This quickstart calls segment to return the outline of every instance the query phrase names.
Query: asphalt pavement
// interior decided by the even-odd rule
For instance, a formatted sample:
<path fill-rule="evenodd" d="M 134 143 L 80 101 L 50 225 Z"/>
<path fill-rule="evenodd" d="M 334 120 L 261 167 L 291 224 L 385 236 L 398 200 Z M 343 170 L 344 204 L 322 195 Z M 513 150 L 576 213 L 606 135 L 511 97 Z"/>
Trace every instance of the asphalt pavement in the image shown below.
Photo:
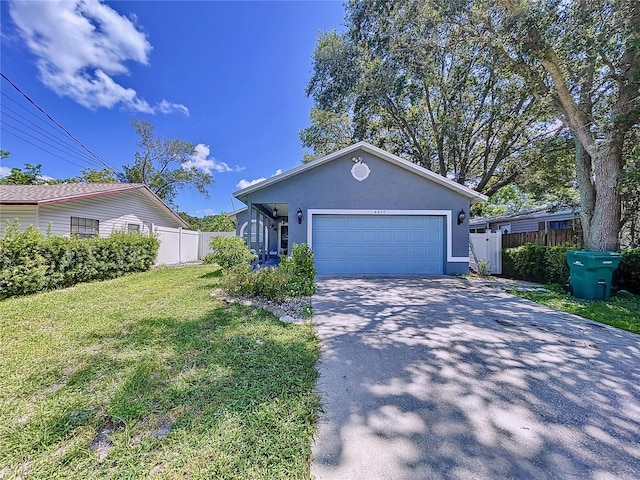
<path fill-rule="evenodd" d="M 314 322 L 322 343 L 318 385 L 324 407 L 313 449 L 311 474 L 318 479 L 523 479 L 527 478 L 640 479 L 640 336 L 544 307 L 487 286 L 452 277 L 427 278 L 364 278 L 320 278 L 313 298 Z"/>

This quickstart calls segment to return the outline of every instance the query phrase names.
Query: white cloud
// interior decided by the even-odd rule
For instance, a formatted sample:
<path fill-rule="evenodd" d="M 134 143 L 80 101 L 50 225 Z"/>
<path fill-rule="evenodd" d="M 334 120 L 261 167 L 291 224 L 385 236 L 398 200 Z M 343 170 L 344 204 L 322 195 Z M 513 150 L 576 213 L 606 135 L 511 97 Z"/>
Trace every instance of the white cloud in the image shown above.
<path fill-rule="evenodd" d="M 2 178 L 8 176 L 11 172 L 11 168 L 7 167 L 0 166 L 0 178 Z"/>
<path fill-rule="evenodd" d="M 235 186 L 239 189 L 243 189 L 261 182 L 266 180 L 266 177 L 262 177 L 257 179 L 251 180 L 247 180 L 243 179 L 239 181 Z"/>
<path fill-rule="evenodd" d="M 136 90 L 122 86 L 113 79 L 117 75 L 129 75 L 126 61 L 134 61 L 146 65 L 152 47 L 145 34 L 136 28 L 135 21 L 123 16 L 99 0 L 54 0 L 42 1 L 16 0 L 10 3 L 10 14 L 28 48 L 37 58 L 36 63 L 41 81 L 59 95 L 69 97 L 81 105 L 91 109 L 102 107 L 109 108 L 119 105 L 136 112 L 151 113 L 158 111 L 162 113 L 178 112 L 188 115 L 188 109 L 183 105 L 163 101 L 154 106 L 138 96 Z"/>
<path fill-rule="evenodd" d="M 214 171 L 220 173 L 239 171 L 244 170 L 244 168 L 237 166 L 234 168 L 230 167 L 226 162 L 219 162 L 213 158 L 209 158 L 210 150 L 209 145 L 199 144 L 195 146 L 195 152 L 192 156 L 190 161 L 183 163 L 182 167 L 185 169 L 189 169 L 194 167 L 207 173 L 211 173 Z"/>
<path fill-rule="evenodd" d="M 243 189 L 261 182 L 266 180 L 268 178 L 264 177 L 263 177 L 252 180 L 241 179 L 236 185 L 236 188 L 241 189 Z M 271 176 L 281 175 L 282 171 L 281 169 L 277 169 L 275 173 Z"/>
<path fill-rule="evenodd" d="M 215 215 L 218 213 L 213 209 L 208 208 L 204 209 L 196 210 L 195 214 L 196 213 L 197 215 L 206 216 Z"/>
<path fill-rule="evenodd" d="M 156 109 L 160 112 L 166 114 L 170 113 L 177 112 L 184 114 L 185 116 L 189 116 L 189 111 L 187 107 L 181 104 L 171 103 L 163 99 L 159 104 L 156 105 Z"/>

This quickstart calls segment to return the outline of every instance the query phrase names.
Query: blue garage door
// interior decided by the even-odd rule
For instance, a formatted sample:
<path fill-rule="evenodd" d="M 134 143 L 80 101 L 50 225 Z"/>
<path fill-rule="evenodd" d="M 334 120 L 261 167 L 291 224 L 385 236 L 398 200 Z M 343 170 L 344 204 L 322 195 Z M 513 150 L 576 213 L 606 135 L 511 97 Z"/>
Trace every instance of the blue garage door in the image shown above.
<path fill-rule="evenodd" d="M 439 216 L 375 215 L 313 215 L 312 242 L 316 267 L 318 274 L 442 274 L 444 262 L 444 217 Z"/>

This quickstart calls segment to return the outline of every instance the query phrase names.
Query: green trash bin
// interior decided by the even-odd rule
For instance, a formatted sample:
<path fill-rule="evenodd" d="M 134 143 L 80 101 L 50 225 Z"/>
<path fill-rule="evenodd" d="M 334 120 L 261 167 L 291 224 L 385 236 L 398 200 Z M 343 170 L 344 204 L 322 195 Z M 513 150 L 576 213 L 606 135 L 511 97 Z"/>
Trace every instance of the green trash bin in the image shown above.
<path fill-rule="evenodd" d="M 613 272 L 617 269 L 620 261 L 621 255 L 615 252 L 585 251 L 583 250 L 569 250 L 567 253 L 567 260 L 570 270 L 570 283 L 574 297 L 590 300 L 606 300 L 610 297 Z"/>

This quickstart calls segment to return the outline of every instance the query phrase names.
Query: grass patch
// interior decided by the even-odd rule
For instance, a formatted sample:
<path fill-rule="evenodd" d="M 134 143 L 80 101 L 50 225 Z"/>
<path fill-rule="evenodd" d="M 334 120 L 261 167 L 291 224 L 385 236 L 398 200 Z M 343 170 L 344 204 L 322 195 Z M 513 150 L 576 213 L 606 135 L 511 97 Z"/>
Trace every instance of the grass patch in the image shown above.
<path fill-rule="evenodd" d="M 598 322 L 606 324 L 635 333 L 640 335 L 640 297 L 629 294 L 612 296 L 608 301 L 592 301 L 576 299 L 564 291 L 559 285 L 544 285 L 548 292 L 512 290 L 510 293 L 564 312 L 575 314 Z"/>
<path fill-rule="evenodd" d="M 309 478 L 309 459 L 319 402 L 314 390 L 319 343 L 310 324 L 284 324 L 265 311 L 221 303 L 208 295 L 221 281 L 215 267 L 193 267 L 177 269 L 163 269 L 0 302 L 0 478 L 127 478 L 153 476 L 164 478 Z"/>

